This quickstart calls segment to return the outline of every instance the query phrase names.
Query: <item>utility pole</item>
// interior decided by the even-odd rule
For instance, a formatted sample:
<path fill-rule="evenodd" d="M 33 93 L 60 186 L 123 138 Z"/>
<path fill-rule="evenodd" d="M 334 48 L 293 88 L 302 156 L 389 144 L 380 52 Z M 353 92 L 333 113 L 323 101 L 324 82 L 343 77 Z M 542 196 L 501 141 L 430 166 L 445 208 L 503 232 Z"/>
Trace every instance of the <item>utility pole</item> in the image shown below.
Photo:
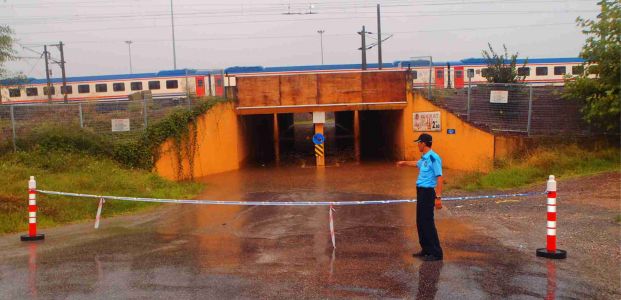
<path fill-rule="evenodd" d="M 124 42 L 128 45 L 129 59 L 129 70 L 130 74 L 133 74 L 132 64 L 131 47 L 132 41 L 130 40 Z"/>
<path fill-rule="evenodd" d="M 45 60 L 46 79 L 47 85 L 47 90 L 48 102 L 50 103 L 52 102 L 51 95 L 51 86 L 50 79 L 49 74 L 50 76 L 49 69 L 49 65 L 48 56 L 49 54 L 47 50 L 47 45 L 44 45 L 44 53 L 43 53 Z"/>
<path fill-rule="evenodd" d="M 172 34 L 173 51 L 173 55 L 174 69 L 175 71 L 177 68 L 176 59 L 176 55 L 175 36 L 174 21 L 173 4 L 173 0 L 170 0 L 170 8 L 171 16 Z"/>
<path fill-rule="evenodd" d="M 321 54 L 321 63 L 323 66 L 324 62 L 323 45 L 323 33 L 325 33 L 325 30 L 322 29 L 317 31 L 320 35 Z"/>
<path fill-rule="evenodd" d="M 378 45 L 378 62 L 379 68 L 381 71 L 382 67 L 382 44 L 381 25 L 380 8 L 380 4 L 377 4 L 377 25 Z"/>
<path fill-rule="evenodd" d="M 361 47 L 360 49 L 362 53 L 362 70 L 366 70 L 367 68 L 366 49 L 367 51 L 366 42 L 366 34 L 367 34 L 364 24 L 361 32 L 357 32 L 361 35 Z"/>
<path fill-rule="evenodd" d="M 65 64 L 64 55 L 63 43 L 61 40 L 58 44 L 61 58 L 60 64 L 62 76 L 63 84 L 62 90 L 60 90 L 64 92 L 64 103 L 68 103 L 68 93 L 67 89 L 66 80 Z"/>

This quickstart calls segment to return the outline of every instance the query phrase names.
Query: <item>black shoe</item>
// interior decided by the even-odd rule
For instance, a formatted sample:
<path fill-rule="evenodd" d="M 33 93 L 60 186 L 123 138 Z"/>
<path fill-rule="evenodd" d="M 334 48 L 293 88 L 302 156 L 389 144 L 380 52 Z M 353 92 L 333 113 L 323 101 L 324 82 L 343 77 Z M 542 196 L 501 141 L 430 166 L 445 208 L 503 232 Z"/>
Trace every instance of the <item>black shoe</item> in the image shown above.
<path fill-rule="evenodd" d="M 423 256 L 422 260 L 425 261 L 440 261 L 444 259 L 442 257 L 438 257 L 433 255 L 427 255 Z"/>
<path fill-rule="evenodd" d="M 423 257 L 427 255 L 424 251 L 418 251 L 420 252 L 413 253 L 412 256 L 415 257 Z"/>

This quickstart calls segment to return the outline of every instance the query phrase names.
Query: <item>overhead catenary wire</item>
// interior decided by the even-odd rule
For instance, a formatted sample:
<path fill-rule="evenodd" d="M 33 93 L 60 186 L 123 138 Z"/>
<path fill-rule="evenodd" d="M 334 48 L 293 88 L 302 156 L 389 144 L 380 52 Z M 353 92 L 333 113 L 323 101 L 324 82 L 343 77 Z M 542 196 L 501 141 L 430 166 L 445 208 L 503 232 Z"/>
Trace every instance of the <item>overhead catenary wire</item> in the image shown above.
<path fill-rule="evenodd" d="M 444 32 L 463 31 L 486 30 L 497 30 L 511 28 L 519 29 L 522 28 L 541 27 L 567 25 L 574 24 L 572 23 L 565 22 L 563 23 L 535 24 L 531 25 L 514 25 L 490 27 L 480 27 L 440 29 L 405 31 L 400 31 L 392 32 L 391 38 L 396 34 L 410 34 L 423 33 Z M 316 38 L 316 35 L 308 34 L 310 35 L 247 35 L 211 37 L 196 37 L 184 39 L 176 39 L 177 42 L 215 41 L 222 40 L 245 40 L 278 39 L 307 38 L 309 39 Z M 120 40 L 77 40 L 75 41 L 68 41 L 73 44 L 80 44 L 119 43 L 124 41 Z M 149 43 L 170 42 L 170 39 L 146 39 L 142 40 L 133 38 L 132 43 Z M 351 36 L 351 33 L 341 33 L 327 34 L 326 32 L 325 36 L 332 37 L 344 37 Z M 38 43 L 24 43 L 28 45 L 43 45 Z"/>

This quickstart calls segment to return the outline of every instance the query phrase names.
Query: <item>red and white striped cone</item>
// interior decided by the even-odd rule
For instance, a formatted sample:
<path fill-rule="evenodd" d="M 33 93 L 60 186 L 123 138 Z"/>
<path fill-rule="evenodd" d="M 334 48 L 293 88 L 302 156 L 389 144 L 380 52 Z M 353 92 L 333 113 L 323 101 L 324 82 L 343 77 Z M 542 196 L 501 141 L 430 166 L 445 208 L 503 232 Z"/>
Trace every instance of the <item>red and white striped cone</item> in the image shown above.
<path fill-rule="evenodd" d="M 28 184 L 29 192 L 29 206 L 28 210 L 29 218 L 29 235 L 21 235 L 21 241 L 30 241 L 43 240 L 46 236 L 43 234 L 37 234 L 36 217 L 37 210 L 36 199 L 36 182 L 34 176 L 30 176 L 30 179 Z"/>
<path fill-rule="evenodd" d="M 546 248 L 540 248 L 536 250 L 536 256 L 555 259 L 563 259 L 567 257 L 567 252 L 556 248 L 556 232 L 557 210 L 557 186 L 554 175 L 550 175 L 547 184 L 547 243 Z"/>

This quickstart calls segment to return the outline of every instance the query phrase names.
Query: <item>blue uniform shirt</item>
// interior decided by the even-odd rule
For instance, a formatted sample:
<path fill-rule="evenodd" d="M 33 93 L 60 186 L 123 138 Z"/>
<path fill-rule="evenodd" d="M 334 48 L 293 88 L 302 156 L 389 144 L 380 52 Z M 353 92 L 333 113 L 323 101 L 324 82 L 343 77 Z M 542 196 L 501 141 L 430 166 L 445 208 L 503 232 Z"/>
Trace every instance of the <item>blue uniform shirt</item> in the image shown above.
<path fill-rule="evenodd" d="M 442 175 L 442 162 L 440 156 L 431 150 L 424 154 L 421 158 L 417 163 L 417 167 L 419 168 L 419 175 L 416 183 L 417 187 L 435 188 L 437 184 L 437 177 Z"/>

